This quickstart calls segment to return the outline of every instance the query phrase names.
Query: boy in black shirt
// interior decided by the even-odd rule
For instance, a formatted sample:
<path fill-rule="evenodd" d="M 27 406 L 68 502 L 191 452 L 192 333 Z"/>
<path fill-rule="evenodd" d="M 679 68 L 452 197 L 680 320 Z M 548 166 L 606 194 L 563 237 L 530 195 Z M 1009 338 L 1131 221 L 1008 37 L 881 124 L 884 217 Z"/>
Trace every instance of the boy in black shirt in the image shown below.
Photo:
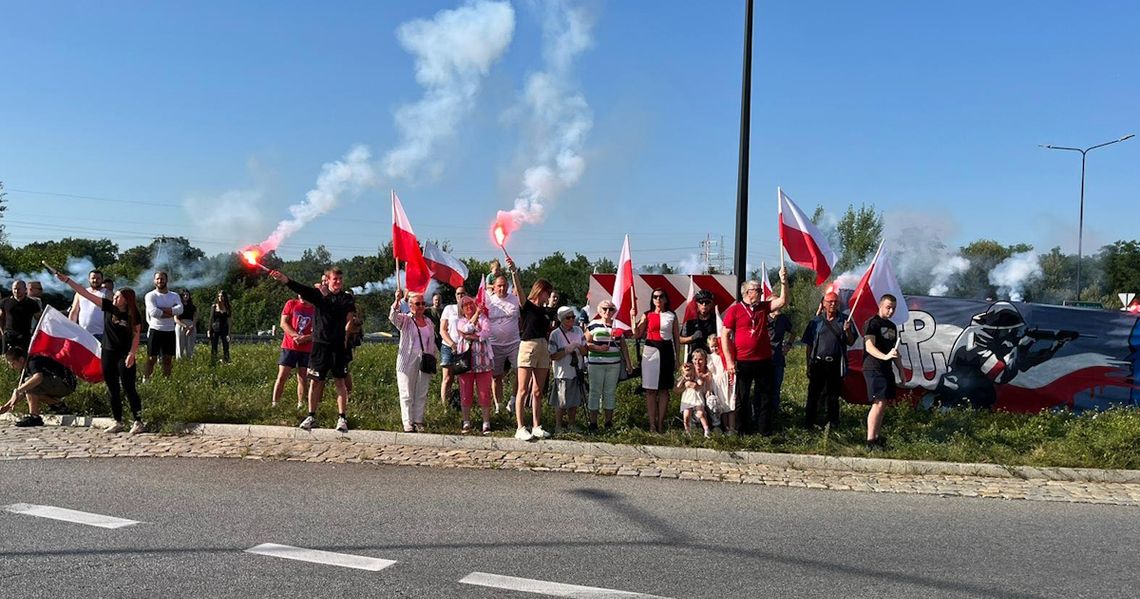
<path fill-rule="evenodd" d="M 4 356 L 9 366 L 16 371 L 22 371 L 23 376 L 18 387 L 13 390 L 10 400 L 0 408 L 0 414 L 9 411 L 21 397 L 27 400 L 29 413 L 16 422 L 15 426 L 20 427 L 42 426 L 44 422 L 40 414 L 41 405 L 60 405 L 63 398 L 76 390 L 76 379 L 73 373 L 57 361 L 45 356 L 33 356 L 29 358 L 23 348 L 12 346 L 5 351 Z"/>
<path fill-rule="evenodd" d="M 309 363 L 309 375 L 311 382 L 308 401 L 309 413 L 299 426 L 305 430 L 311 430 L 315 423 L 316 412 L 326 383 L 330 377 L 334 380 L 337 394 L 338 420 L 336 430 L 342 433 L 348 432 L 347 415 L 348 388 L 347 384 L 349 356 L 347 330 L 351 323 L 351 317 L 356 311 L 354 297 L 344 289 L 343 272 L 339 267 L 327 269 L 320 285 L 314 288 L 289 279 L 286 275 L 274 270 L 268 273 L 270 277 L 286 285 L 314 307 L 312 340 L 313 345 Z"/>
<path fill-rule="evenodd" d="M 884 443 L 879 434 L 885 410 L 885 401 L 896 397 L 895 378 L 891 363 L 897 364 L 901 374 L 898 351 L 898 335 L 897 326 L 889 319 L 894 313 L 898 301 L 892 294 L 884 294 L 879 301 L 879 310 L 877 315 L 868 320 L 864 333 L 865 339 L 865 355 L 863 363 L 863 372 L 867 387 L 868 399 L 872 405 L 867 418 L 867 444 L 869 449 L 883 448 Z"/>

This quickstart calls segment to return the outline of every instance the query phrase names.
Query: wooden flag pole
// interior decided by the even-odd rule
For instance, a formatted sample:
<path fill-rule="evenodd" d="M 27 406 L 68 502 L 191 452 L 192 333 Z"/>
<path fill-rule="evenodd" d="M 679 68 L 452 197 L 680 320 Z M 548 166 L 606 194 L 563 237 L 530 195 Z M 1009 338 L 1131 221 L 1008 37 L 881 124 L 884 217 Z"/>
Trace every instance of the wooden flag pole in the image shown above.
<path fill-rule="evenodd" d="M 395 263 L 395 274 L 397 286 L 397 291 L 402 291 L 399 275 L 400 269 L 400 263 L 398 258 L 394 259 Z"/>

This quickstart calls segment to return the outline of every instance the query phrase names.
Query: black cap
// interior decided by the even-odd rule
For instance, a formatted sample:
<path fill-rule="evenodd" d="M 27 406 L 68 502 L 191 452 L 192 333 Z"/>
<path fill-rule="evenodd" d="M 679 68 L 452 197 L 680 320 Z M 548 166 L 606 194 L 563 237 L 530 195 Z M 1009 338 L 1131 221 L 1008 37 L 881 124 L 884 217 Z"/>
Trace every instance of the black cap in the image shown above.
<path fill-rule="evenodd" d="M 714 300 L 713 294 L 706 290 L 701 290 L 696 292 L 694 296 L 694 301 L 697 302 L 706 301 L 710 301 L 710 302 Z"/>

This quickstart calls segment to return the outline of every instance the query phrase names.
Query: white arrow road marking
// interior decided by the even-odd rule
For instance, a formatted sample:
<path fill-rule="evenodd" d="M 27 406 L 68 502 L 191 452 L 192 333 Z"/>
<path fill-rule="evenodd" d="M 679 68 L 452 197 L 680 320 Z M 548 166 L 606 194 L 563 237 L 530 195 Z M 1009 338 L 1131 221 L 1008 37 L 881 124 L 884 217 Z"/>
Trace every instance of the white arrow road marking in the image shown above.
<path fill-rule="evenodd" d="M 370 557 L 289 546 L 270 543 L 264 543 L 248 549 L 244 552 L 255 554 L 328 565 L 372 571 L 379 571 L 395 564 L 397 561 Z"/>
<path fill-rule="evenodd" d="M 462 579 L 458 582 L 465 584 L 495 588 L 576 599 L 668 599 L 659 596 L 618 590 L 558 583 L 477 572 L 473 572 Z"/>
<path fill-rule="evenodd" d="M 12 513 L 21 514 L 69 522 L 110 529 L 115 529 L 141 523 L 137 521 L 92 513 L 51 506 L 17 503 L 5 506 L 4 510 Z"/>

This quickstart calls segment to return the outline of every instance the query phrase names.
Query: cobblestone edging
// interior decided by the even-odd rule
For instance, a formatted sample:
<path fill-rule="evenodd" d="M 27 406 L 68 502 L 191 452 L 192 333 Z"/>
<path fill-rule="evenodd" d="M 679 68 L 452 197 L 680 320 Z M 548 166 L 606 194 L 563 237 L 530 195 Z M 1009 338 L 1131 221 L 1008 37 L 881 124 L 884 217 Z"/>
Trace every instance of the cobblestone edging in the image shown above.
<path fill-rule="evenodd" d="M 362 463 L 534 471 L 711 481 L 835 490 L 1052 501 L 1140 506 L 1140 472 L 1057 468 L 1005 468 L 999 466 L 739 452 L 735 453 L 704 449 L 620 445 L 553 440 L 530 443 L 512 439 L 352 430 L 347 436 L 322 428 L 309 433 L 294 428 L 250 425 L 195 425 L 187 435 L 108 435 L 97 429 L 111 421 L 102 418 L 48 418 L 48 422 L 65 425 L 23 429 L 12 426 L 9 418 L 0 419 L 0 460 L 112 457 L 172 457 L 229 458 L 336 463 Z"/>

